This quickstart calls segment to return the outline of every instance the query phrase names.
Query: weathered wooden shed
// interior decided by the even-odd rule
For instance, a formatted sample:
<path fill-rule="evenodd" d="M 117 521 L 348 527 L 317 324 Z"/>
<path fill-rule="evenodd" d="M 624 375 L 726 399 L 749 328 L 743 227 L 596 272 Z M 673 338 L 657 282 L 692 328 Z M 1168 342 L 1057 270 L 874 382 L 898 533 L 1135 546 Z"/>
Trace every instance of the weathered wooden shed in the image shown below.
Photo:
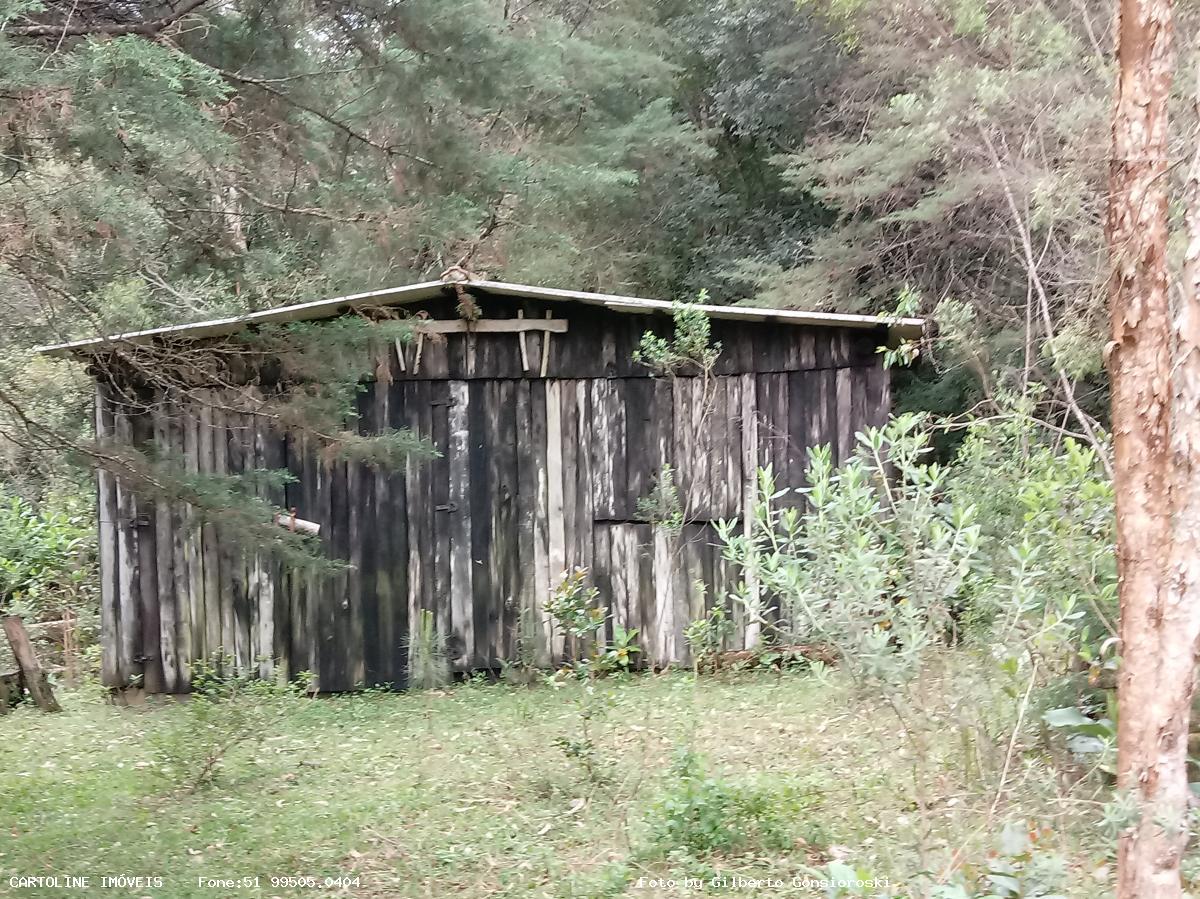
<path fill-rule="evenodd" d="M 406 683 L 408 633 L 420 610 L 432 610 L 457 670 L 492 669 L 516 655 L 520 619 L 531 622 L 539 662 L 560 661 L 565 643 L 543 611 L 565 570 L 585 566 L 614 622 L 638 629 L 646 660 L 658 665 L 687 660 L 684 626 L 722 598 L 740 575 L 722 561 L 713 522 L 745 516 L 756 467 L 770 465 L 784 486 L 802 486 L 807 447 L 828 442 L 839 460 L 851 452 L 855 431 L 884 422 L 889 410 L 889 376 L 877 348 L 920 332 L 922 321 L 738 307 L 704 307 L 722 351 L 710 376 L 657 377 L 633 357 L 644 331 L 671 334 L 671 302 L 481 281 L 461 282 L 483 314 L 477 322 L 459 318 L 455 283 L 436 281 L 201 323 L 47 347 L 44 352 L 95 360 L 139 345 L 184 340 L 195 346 L 265 323 L 324 319 L 381 306 L 418 315 L 418 339 L 389 349 L 360 399 L 361 428 L 409 427 L 429 439 L 441 455 L 396 471 L 320 458 L 301 442 L 212 404 L 190 410 L 168 394 L 134 408 L 120 401 L 121 390 L 97 377 L 96 431 L 182 453 L 196 471 L 235 472 L 258 468 L 288 468 L 297 480 L 273 501 L 319 524 L 326 551 L 351 565 L 332 579 L 298 574 L 230 546 L 218 524 L 195 525 L 183 504 L 141 501 L 108 473 L 98 475 L 104 681 L 113 686 L 141 684 L 150 692 L 186 692 L 190 663 L 222 649 L 246 669 L 313 673 L 322 692 Z M 673 466 L 687 524 L 674 536 L 642 519 L 637 508 L 665 462 Z M 745 617 L 735 608 L 735 649 L 748 639 Z"/>

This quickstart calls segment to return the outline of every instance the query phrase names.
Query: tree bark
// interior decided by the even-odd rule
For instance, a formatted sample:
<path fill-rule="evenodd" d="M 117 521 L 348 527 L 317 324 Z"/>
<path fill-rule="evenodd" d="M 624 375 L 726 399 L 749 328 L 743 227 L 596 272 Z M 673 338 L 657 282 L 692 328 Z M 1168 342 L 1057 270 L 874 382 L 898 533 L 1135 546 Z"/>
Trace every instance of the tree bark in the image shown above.
<path fill-rule="evenodd" d="M 1118 896 L 1122 899 L 1160 899 L 1181 896 L 1179 866 L 1187 834 L 1186 744 L 1200 611 L 1196 609 L 1200 576 L 1196 556 L 1200 526 L 1200 424 L 1195 420 L 1200 396 L 1200 349 L 1195 289 L 1186 288 L 1179 321 L 1171 323 L 1167 253 L 1168 201 L 1168 104 L 1173 64 L 1171 0 L 1120 0 L 1117 25 L 1119 75 L 1114 113 L 1109 205 L 1106 236 L 1110 254 L 1112 339 L 1106 351 L 1111 376 L 1122 660 L 1119 683 L 1118 785 L 1136 804 L 1136 820 L 1120 837 L 1118 852 Z M 1188 256 L 1200 262 L 1200 242 L 1194 241 Z M 1179 337 L 1182 356 L 1172 359 L 1173 339 Z"/>
<path fill-rule="evenodd" d="M 45 674 L 41 668 L 21 618 L 14 615 L 5 615 L 3 621 L 3 627 L 14 656 L 22 672 L 26 687 L 34 701 L 42 710 L 53 712 L 60 711 L 60 707 L 56 700 Z"/>

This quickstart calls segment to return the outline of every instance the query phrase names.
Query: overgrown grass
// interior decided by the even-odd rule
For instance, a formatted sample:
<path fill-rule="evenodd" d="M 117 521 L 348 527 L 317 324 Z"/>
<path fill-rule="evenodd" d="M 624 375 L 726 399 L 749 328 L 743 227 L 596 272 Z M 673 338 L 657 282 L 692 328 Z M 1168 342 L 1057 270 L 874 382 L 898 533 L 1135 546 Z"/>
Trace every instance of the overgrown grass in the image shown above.
<path fill-rule="evenodd" d="M 1006 819 L 1039 824 L 1039 846 L 1064 861 L 1063 893 L 1091 897 L 1104 890 L 1103 851 L 1082 824 L 1095 816 L 1091 785 L 1063 791 L 1035 741 L 1020 740 L 1010 785 L 992 814 L 995 784 L 963 760 L 979 754 L 958 739 L 948 716 L 920 812 L 910 789 L 912 761 L 891 712 L 872 705 L 837 676 L 753 673 L 695 680 L 685 673 L 530 688 L 474 683 L 418 694 L 292 700 L 259 739 L 230 746 L 211 782 L 194 790 L 172 789 L 152 749 L 163 733 L 177 734 L 189 710 L 174 702 L 119 709 L 81 692 L 64 694 L 65 714 L 50 717 L 23 709 L 0 721 L 5 751 L 0 786 L 0 894 L 14 874 L 162 875 L 164 888 L 129 893 L 172 897 L 331 895 L 422 897 L 665 897 L 725 893 L 741 897 L 822 895 L 799 887 L 722 888 L 682 886 L 680 878 L 789 878 L 840 863 L 889 880 L 896 896 L 919 870 L 958 858 L 977 875 Z M 202 887 L 197 878 L 257 876 L 260 885 L 237 889 Z M 272 886 L 270 876 L 316 877 L 317 887 Z M 340 891 L 323 887 L 323 877 L 349 875 L 360 880 Z M 28 895 L 79 896 L 79 891 L 49 888 Z"/>

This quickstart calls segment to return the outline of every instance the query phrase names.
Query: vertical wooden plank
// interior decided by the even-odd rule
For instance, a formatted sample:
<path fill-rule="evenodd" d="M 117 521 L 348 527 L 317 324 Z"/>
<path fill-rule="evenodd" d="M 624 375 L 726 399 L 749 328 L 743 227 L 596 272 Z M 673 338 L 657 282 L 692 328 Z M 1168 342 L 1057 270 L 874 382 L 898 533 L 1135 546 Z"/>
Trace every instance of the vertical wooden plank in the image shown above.
<path fill-rule="evenodd" d="M 756 502 L 758 485 L 757 470 L 759 455 L 758 437 L 757 384 L 755 376 L 751 374 L 741 375 L 741 444 L 743 477 L 742 482 L 742 534 L 748 539 L 752 538 L 754 531 L 754 510 Z M 746 648 L 752 648 L 757 644 L 760 634 L 760 624 L 756 621 L 747 621 L 745 609 L 736 603 L 731 611 L 735 626 L 740 623 L 744 631 L 744 641 Z M 758 582 L 755 571 L 751 568 L 743 573 L 752 602 L 759 595 Z M 723 600 L 718 594 L 713 594 Z"/>
<path fill-rule="evenodd" d="M 376 547 L 376 562 L 374 566 L 374 593 L 376 597 L 376 630 L 374 634 L 374 656 L 376 660 L 377 684 L 394 685 L 398 676 L 394 664 L 395 655 L 391 650 L 392 641 L 396 640 L 396 584 L 391 575 L 397 551 L 394 535 L 401 522 L 397 522 L 396 510 L 392 506 L 391 485 L 396 475 L 385 468 L 377 468 L 374 472 L 374 505 L 376 512 L 374 523 L 374 543 Z M 377 418 L 383 428 L 388 421 L 388 407 L 391 389 L 376 386 Z M 367 632 L 367 642 L 371 642 L 372 634 Z"/>
<path fill-rule="evenodd" d="M 119 589 L 119 566 L 117 545 L 118 515 L 116 486 L 113 474 L 99 467 L 96 474 L 98 517 L 98 548 L 100 567 L 100 614 L 101 678 L 104 685 L 111 687 L 122 686 L 118 661 L 120 648 Z M 101 447 L 111 443 L 114 437 L 114 430 L 111 388 L 97 381 L 95 396 L 95 434 Z"/>
<path fill-rule="evenodd" d="M 609 432 L 608 445 L 611 456 L 611 484 L 607 492 L 611 502 L 608 512 L 613 519 L 627 520 L 633 517 L 635 504 L 631 506 L 628 502 L 626 447 L 627 447 L 626 410 L 624 391 L 626 381 L 621 379 L 611 379 L 604 382 L 606 407 L 605 418 Z"/>
<path fill-rule="evenodd" d="M 258 668 L 259 676 L 265 679 L 273 678 L 280 645 L 276 633 L 275 620 L 277 608 L 275 566 L 272 559 L 259 553 L 255 560 L 255 574 L 257 581 L 257 626 Z M 249 439 L 252 447 L 252 466 L 255 471 L 266 471 L 280 467 L 280 462 L 273 460 L 270 447 L 273 437 L 263 420 L 256 416 L 251 419 Z M 271 495 L 269 489 L 264 489 L 260 496 L 276 510 L 282 506 Z"/>
<path fill-rule="evenodd" d="M 742 447 L 742 429 L 740 423 L 742 411 L 742 380 L 736 377 L 726 377 L 721 379 L 725 390 L 725 415 L 724 444 L 717 461 L 719 467 L 723 455 L 724 469 L 721 477 L 723 481 L 723 502 L 719 518 L 735 518 L 740 514 L 742 507 L 743 458 Z"/>
<path fill-rule="evenodd" d="M 344 570 L 319 585 L 320 620 L 325 623 L 321 633 L 320 674 L 323 691 L 345 691 L 353 686 L 350 677 L 350 603 L 349 570 Z M 323 497 L 323 504 L 328 510 L 328 552 L 332 557 L 344 562 L 349 560 L 349 499 L 347 465 L 344 460 L 332 459 L 321 464 L 325 474 Z"/>
<path fill-rule="evenodd" d="M 487 474 L 490 490 L 484 514 L 488 517 L 488 549 L 482 558 L 487 569 L 491 588 L 487 604 L 488 668 L 497 668 L 504 657 L 505 646 L 507 587 L 503 556 L 507 536 L 503 518 L 505 478 L 504 450 L 501 446 L 505 429 L 503 423 L 503 401 L 500 381 L 490 379 L 485 385 L 485 435 Z"/>
<path fill-rule="evenodd" d="M 236 664 L 239 671 L 243 670 L 239 642 L 239 623 L 235 619 L 233 579 L 234 553 L 219 523 L 213 522 L 214 554 L 217 561 L 216 593 L 220 610 L 220 645 L 225 656 Z M 224 410 L 217 408 L 218 396 L 212 395 L 213 407 L 208 411 L 211 418 L 212 463 L 211 473 L 217 476 L 224 476 L 229 473 L 228 460 L 229 431 Z"/>
<path fill-rule="evenodd" d="M 546 388 L 548 517 L 548 562 L 552 584 L 556 585 L 561 582 L 566 567 L 565 546 L 563 484 L 563 430 L 561 417 L 562 403 L 561 394 L 563 385 L 558 381 L 546 381 Z"/>
<path fill-rule="evenodd" d="M 320 691 L 321 661 L 317 616 L 318 612 L 317 578 L 311 571 L 293 570 L 291 606 L 291 633 L 292 637 L 291 662 L 295 674 L 307 672 L 313 677 L 312 689 Z M 288 444 L 295 457 L 291 464 L 298 466 L 300 480 L 297 505 L 309 518 L 317 520 L 322 526 L 321 544 L 328 547 L 328 532 L 331 526 L 328 510 L 322 507 L 324 471 L 308 438 L 302 436 Z"/>
<path fill-rule="evenodd" d="M 636 548 L 631 553 L 630 546 L 632 535 L 631 526 L 627 524 L 606 524 L 602 526 L 605 537 L 597 540 L 597 551 L 604 542 L 608 544 L 609 552 L 607 575 L 610 597 L 610 610 L 615 622 L 623 627 L 638 629 L 645 645 L 650 645 L 653 640 L 653 629 L 641 617 L 635 599 L 636 583 Z"/>
<path fill-rule="evenodd" d="M 869 427 L 868 398 L 870 369 L 865 366 L 858 366 L 850 369 L 851 375 L 850 427 L 852 443 L 852 448 L 856 450 L 858 445 L 857 435 L 863 432 Z"/>
<path fill-rule="evenodd" d="M 137 498 L 135 529 L 137 548 L 138 580 L 137 589 L 141 627 L 141 658 L 143 669 L 142 685 L 146 693 L 158 694 L 166 690 L 162 656 L 161 601 L 159 591 L 156 506 L 151 502 Z M 153 451 L 155 436 L 154 422 L 149 407 L 157 402 L 153 396 L 139 396 L 140 406 L 130 417 L 131 438 L 134 445 L 140 449 Z"/>
<path fill-rule="evenodd" d="M 828 335 L 826 339 L 830 349 L 830 363 L 832 367 L 839 368 L 851 365 L 853 348 L 851 331 L 843 328 L 827 329 Z"/>
<path fill-rule="evenodd" d="M 434 611 L 439 633 L 450 643 L 452 639 L 451 570 L 451 534 L 454 528 L 453 519 L 458 513 L 451 510 L 449 492 L 450 476 L 448 454 L 449 406 L 451 399 L 449 381 L 441 380 L 429 384 L 429 436 L 440 455 L 427 463 L 431 489 L 430 501 L 434 510 L 432 518 L 434 527 L 429 559 L 432 563 L 432 590 L 429 608 Z"/>
<path fill-rule="evenodd" d="M 575 396 L 574 409 L 576 417 L 576 467 L 573 473 L 575 481 L 575 505 L 566 512 L 574 515 L 575 538 L 579 555 L 577 564 L 591 571 L 594 565 L 594 534 L 596 514 L 593 502 L 593 463 L 590 448 L 594 440 L 594 425 L 587 382 L 581 379 L 564 383 L 563 390 L 572 390 Z"/>
<path fill-rule="evenodd" d="M 255 657 L 252 639 L 255 635 L 255 623 L 250 604 L 247 551 L 245 547 L 237 544 L 227 532 L 222 528 L 222 547 L 225 572 L 223 580 L 224 589 L 228 592 L 232 625 L 232 648 L 239 672 L 250 673 Z M 223 429 L 217 433 L 224 443 L 226 473 L 232 477 L 240 477 L 248 471 L 245 442 L 245 417 L 240 413 L 226 410 L 223 415 Z"/>
<path fill-rule="evenodd" d="M 426 466 L 420 462 L 410 459 L 406 463 L 407 499 L 409 546 L 407 618 L 414 633 L 419 626 L 422 611 L 425 607 L 423 595 L 431 575 L 426 566 L 428 558 L 423 544 L 432 532 L 432 512 L 427 489 L 428 479 Z M 407 426 L 428 439 L 429 432 L 422 429 L 421 406 L 428 410 L 428 396 L 422 381 L 405 385 L 405 417 Z M 407 667 L 411 668 L 411 642 Z"/>
<path fill-rule="evenodd" d="M 354 620 L 356 616 L 353 568 L 351 564 L 323 588 L 321 602 L 326 605 L 331 623 L 327 640 L 328 652 L 323 659 L 323 671 L 328 669 L 330 685 L 326 689 L 341 691 L 353 689 L 356 685 L 355 674 L 357 663 L 354 645 Z M 347 563 L 352 563 L 352 540 L 351 518 L 354 505 L 352 487 L 352 464 L 338 458 L 329 464 L 328 496 L 331 505 L 330 552 L 334 557 Z"/>
<path fill-rule="evenodd" d="M 674 540 L 662 527 L 654 527 L 653 532 L 653 588 L 648 594 L 641 597 L 643 607 L 653 615 L 653 640 L 650 646 L 650 662 L 657 667 L 665 667 L 677 657 L 674 636 L 677 629 L 676 614 L 676 564 Z"/>
<path fill-rule="evenodd" d="M 122 684 L 132 684 L 140 682 L 144 670 L 141 660 L 143 653 L 142 643 L 139 560 L 137 525 L 139 512 L 136 498 L 127 486 L 117 477 L 116 483 L 118 584 L 118 603 L 120 626 L 118 666 Z M 132 429 L 127 405 L 119 401 L 114 411 L 114 438 L 119 444 L 128 445 L 132 442 Z"/>
<path fill-rule="evenodd" d="M 608 417 L 610 407 L 607 401 L 608 382 L 601 379 L 589 379 L 588 384 L 588 402 L 591 418 L 591 432 L 592 502 L 595 519 L 609 520 L 613 519 L 613 463 L 612 430 Z"/>
<path fill-rule="evenodd" d="M 735 420 L 739 411 L 736 396 L 730 396 L 737 388 L 737 380 L 725 377 L 713 377 L 712 382 L 712 409 L 708 433 L 710 464 L 709 470 L 712 508 L 710 519 L 715 520 L 726 518 L 735 513 L 738 504 L 734 498 L 740 490 L 740 458 L 738 433 Z"/>
<path fill-rule="evenodd" d="M 719 605 L 722 597 L 715 597 L 703 565 L 703 547 L 698 532 L 703 532 L 703 525 L 685 525 L 680 537 L 681 545 L 677 563 L 681 571 L 681 575 L 686 591 L 686 617 L 689 622 L 705 617 L 711 605 Z M 686 641 L 681 641 L 681 661 L 688 662 L 692 661 L 691 653 Z"/>
<path fill-rule="evenodd" d="M 636 606 L 644 626 L 651 627 L 651 640 L 669 647 L 673 641 L 673 634 L 669 631 L 658 633 L 655 620 L 654 603 L 656 592 L 654 561 L 654 538 L 651 525 L 638 523 L 625 526 L 631 531 L 630 541 L 634 559 L 631 574 L 632 581 L 630 602 L 631 608 Z M 661 663 L 663 667 L 671 663 L 671 653 L 668 649 L 666 662 Z M 676 593 L 672 588 L 672 600 Z M 666 575 L 671 576 L 669 568 Z"/>
<path fill-rule="evenodd" d="M 614 566 L 613 561 L 612 526 L 607 523 L 596 522 L 592 528 L 593 545 L 592 554 L 593 564 L 590 570 L 591 581 L 599 594 L 599 601 L 615 622 L 627 627 L 629 625 L 627 604 L 618 595 L 619 585 L 613 577 Z"/>
<path fill-rule="evenodd" d="M 696 518 L 707 520 L 714 516 L 713 478 L 711 473 L 713 460 L 712 430 L 715 425 L 716 383 L 710 378 L 698 377 L 690 379 L 690 410 L 689 421 L 691 430 L 692 464 L 693 469 L 691 503 Z"/>
<path fill-rule="evenodd" d="M 515 652 L 515 638 L 517 625 L 519 582 L 519 547 L 517 505 L 518 479 L 516 401 L 514 380 L 504 379 L 496 382 L 496 427 L 493 457 L 495 468 L 495 522 L 493 548 L 494 567 L 498 574 L 501 625 L 499 649 L 501 659 L 513 659 Z M 512 341 L 506 341 L 508 351 L 513 352 Z"/>
<path fill-rule="evenodd" d="M 849 460 L 853 452 L 854 438 L 852 394 L 854 375 L 853 369 L 841 368 L 836 371 L 836 460 L 839 465 Z"/>
<path fill-rule="evenodd" d="M 690 416 L 690 400 L 691 396 L 690 379 L 672 378 L 670 382 L 671 394 L 671 432 L 672 440 L 671 457 L 673 458 L 679 497 L 686 520 L 692 520 L 696 514 L 691 483 L 693 478 L 693 446 Z"/>
<path fill-rule="evenodd" d="M 449 408 L 447 457 L 448 469 L 448 502 L 453 507 L 449 514 L 451 639 L 457 650 L 451 658 L 456 671 L 469 671 L 476 657 L 473 606 L 474 598 L 472 583 L 474 565 L 472 557 L 471 534 L 472 513 L 470 483 L 470 436 L 469 425 L 470 393 L 466 381 L 449 382 L 451 404 Z"/>
<path fill-rule="evenodd" d="M 546 607 L 556 583 L 556 573 L 551 569 L 549 535 L 549 482 L 548 467 L 549 453 L 547 381 L 543 379 L 530 382 L 530 424 L 534 466 L 536 474 L 536 493 L 534 513 L 533 556 L 535 595 L 545 642 L 551 663 L 558 663 L 563 660 L 564 636 L 554 623 Z"/>
<path fill-rule="evenodd" d="M 408 684 L 407 647 L 409 640 L 409 563 L 411 531 L 407 473 L 412 460 L 407 460 L 404 469 L 393 473 L 386 484 L 391 505 L 391 518 L 388 529 L 388 545 L 391 549 L 392 566 L 387 578 L 390 600 L 387 611 L 389 626 L 387 648 L 391 655 L 390 673 L 393 684 L 399 688 Z M 408 395 L 404 383 L 394 383 L 389 391 L 387 421 L 391 428 L 403 427 L 407 420 Z"/>
<path fill-rule="evenodd" d="M 203 580 L 204 610 L 203 620 L 206 652 L 210 657 L 224 650 L 222 627 L 223 623 L 223 612 L 220 600 L 220 582 L 219 545 L 217 529 L 210 515 L 201 510 L 201 568 Z M 201 475 L 211 475 L 215 472 L 214 449 L 214 430 L 211 391 L 198 391 L 198 470 Z"/>
<path fill-rule="evenodd" d="M 178 628 L 173 546 L 172 505 L 165 497 L 156 500 L 154 520 L 156 556 L 154 566 L 158 604 L 159 644 L 161 651 L 163 689 L 169 693 L 178 692 L 177 632 Z M 167 458 L 172 455 L 168 424 L 169 409 L 166 396 L 159 396 L 152 409 L 153 439 L 156 451 Z"/>
<path fill-rule="evenodd" d="M 890 413 L 890 371 L 883 366 L 882 361 L 878 361 L 868 369 L 866 375 L 866 426 L 871 427 L 881 427 L 885 425 Z"/>
<path fill-rule="evenodd" d="M 816 370 L 808 380 L 810 385 L 806 400 L 806 430 L 811 446 L 829 445 L 836 461 L 836 435 L 830 413 L 834 410 L 836 401 L 835 374 L 832 369 Z"/>
<path fill-rule="evenodd" d="M 207 658 L 209 652 L 205 611 L 205 601 L 202 526 L 198 510 L 190 503 L 184 505 L 181 511 L 185 535 L 183 544 L 185 568 L 187 575 L 192 647 L 189 663 Z M 190 475 L 197 475 L 200 470 L 200 425 L 198 409 L 192 397 L 181 400 L 180 417 L 186 469 Z"/>
<path fill-rule="evenodd" d="M 576 474 L 580 452 L 588 452 L 580 436 L 580 424 L 577 407 L 577 394 L 570 380 L 557 382 L 561 402 L 560 421 L 562 425 L 562 438 L 561 460 L 563 476 L 562 484 L 564 569 L 570 569 L 583 564 L 580 546 L 584 542 L 577 533 L 578 519 L 576 513 L 579 504 L 578 489 L 579 483 Z M 589 532 L 587 543 L 591 542 Z"/>
<path fill-rule="evenodd" d="M 635 518 L 639 501 L 649 496 L 655 482 L 661 462 L 657 457 L 657 435 L 664 422 L 655 421 L 652 413 L 655 382 L 652 378 L 629 378 L 623 382 L 623 395 L 625 406 L 626 436 L 626 494 L 624 501 L 630 518 Z"/>
<path fill-rule="evenodd" d="M 789 486 L 789 460 L 791 451 L 789 427 L 788 373 L 782 372 L 767 376 L 773 383 L 772 407 L 770 413 L 772 428 L 776 438 L 773 442 L 773 466 L 778 482 L 781 486 Z M 788 495 L 785 499 L 791 505 L 794 495 Z"/>
<path fill-rule="evenodd" d="M 790 486 L 801 489 L 807 486 L 806 476 L 807 466 L 807 451 L 813 440 L 808 430 L 810 421 L 809 408 L 812 402 L 814 374 L 808 370 L 792 372 L 788 375 L 789 404 L 788 411 L 789 451 L 787 479 Z"/>
<path fill-rule="evenodd" d="M 519 634 L 526 643 L 517 648 L 532 658 L 535 664 L 544 665 L 549 663 L 549 646 L 544 638 L 538 601 L 535 542 L 535 523 L 538 505 L 538 454 L 534 444 L 534 433 L 532 424 L 531 387 L 529 379 L 521 379 L 515 383 L 515 412 L 517 432 L 517 494 L 518 564 L 519 587 L 518 596 Z"/>
<path fill-rule="evenodd" d="M 363 525 L 363 539 L 368 542 L 364 553 L 363 586 L 363 644 L 366 683 L 371 687 L 391 684 L 390 659 L 387 650 L 387 643 L 390 636 L 390 622 L 387 617 L 390 585 L 390 561 L 388 557 L 387 533 L 392 524 L 387 500 L 389 471 L 381 465 L 364 468 L 365 480 L 363 491 L 367 512 Z M 387 409 L 391 380 L 390 375 L 371 384 L 365 419 L 365 433 L 377 434 L 388 426 Z M 390 371 L 386 357 L 381 363 L 385 372 Z"/>
<path fill-rule="evenodd" d="M 191 596 L 190 577 L 187 565 L 189 532 L 188 506 L 184 503 L 173 499 L 168 506 L 170 520 L 173 590 L 176 602 L 175 663 L 176 690 L 181 693 L 190 690 L 190 666 L 194 656 L 192 611 L 195 599 Z M 166 430 L 169 452 L 182 464 L 187 465 L 184 450 L 184 430 L 187 419 L 182 404 L 171 400 L 166 418 Z"/>
<path fill-rule="evenodd" d="M 493 520 L 493 492 L 490 436 L 492 429 L 493 382 L 478 380 L 469 383 L 468 423 L 470 452 L 468 489 L 470 493 L 472 558 L 474 567 L 471 581 L 473 594 L 474 633 L 476 653 L 474 667 L 490 668 L 498 662 L 492 655 L 496 641 L 495 628 L 499 621 L 494 613 L 495 595 L 498 589 L 493 580 L 494 573 L 490 567 Z"/>
<path fill-rule="evenodd" d="M 357 689 L 366 684 L 364 637 L 363 582 L 365 557 L 363 519 L 366 510 L 366 498 L 372 493 L 364 486 L 363 467 L 360 462 L 345 462 L 345 498 L 347 509 L 347 555 L 350 567 L 347 573 L 346 601 L 348 605 L 346 620 L 346 638 L 342 648 L 346 668 L 344 680 L 347 689 Z"/>

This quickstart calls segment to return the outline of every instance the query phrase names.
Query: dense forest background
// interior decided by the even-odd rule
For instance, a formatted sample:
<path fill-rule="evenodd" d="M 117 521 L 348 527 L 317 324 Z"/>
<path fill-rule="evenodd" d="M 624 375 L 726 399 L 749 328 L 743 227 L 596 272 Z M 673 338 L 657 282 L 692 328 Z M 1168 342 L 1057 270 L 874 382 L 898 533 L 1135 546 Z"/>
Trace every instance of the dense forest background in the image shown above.
<path fill-rule="evenodd" d="M 493 278 L 662 297 L 689 297 L 705 289 L 714 300 L 853 312 L 917 309 L 938 319 L 941 337 L 901 385 L 900 406 L 954 414 L 1020 394 L 1056 426 L 1079 433 L 1104 408 L 1102 192 L 1112 76 L 1108 6 L 1096 0 L 993 2 L 982 0 L 727 0 L 699 5 L 672 0 L 533 0 L 137 3 L 0 1 L 0 423 L 5 477 L 38 494 L 63 456 L 52 439 L 86 426 L 87 387 L 69 366 L 33 357 L 31 346 L 71 337 L 196 319 L 430 278 L 456 262 Z"/>

